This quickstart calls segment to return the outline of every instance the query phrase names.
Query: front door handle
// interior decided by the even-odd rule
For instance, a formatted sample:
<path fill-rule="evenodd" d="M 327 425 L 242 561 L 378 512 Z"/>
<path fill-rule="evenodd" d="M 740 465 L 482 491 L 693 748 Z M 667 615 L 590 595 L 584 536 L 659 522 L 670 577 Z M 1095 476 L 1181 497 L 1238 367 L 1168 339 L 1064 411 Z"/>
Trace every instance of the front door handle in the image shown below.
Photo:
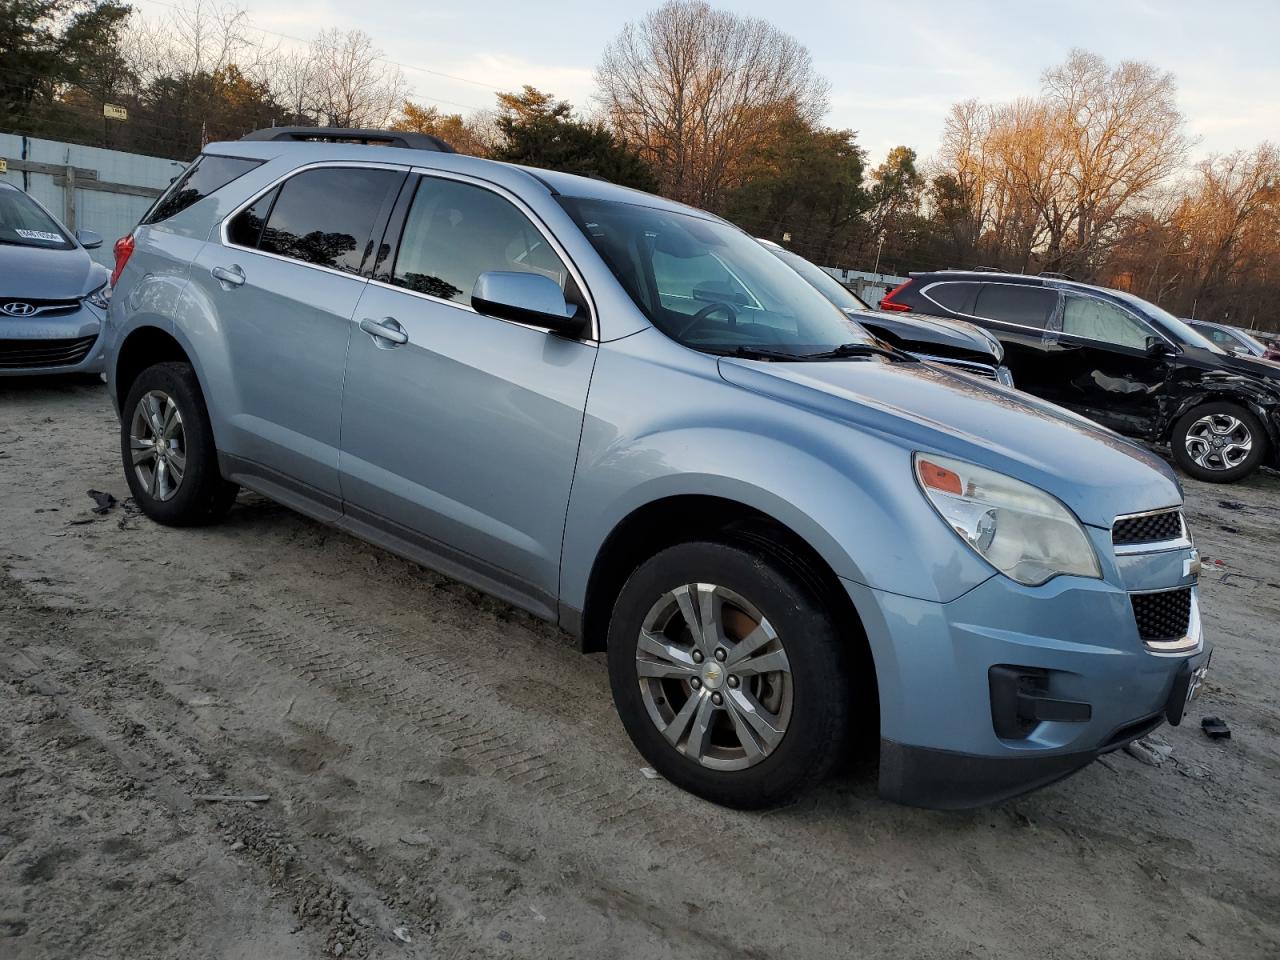
<path fill-rule="evenodd" d="M 378 340 L 388 341 L 390 345 L 401 345 L 407 343 L 409 339 L 408 334 L 394 318 L 388 317 L 380 321 L 369 318 L 362 319 L 359 324 L 361 329 Z"/>
<path fill-rule="evenodd" d="M 243 270 L 237 264 L 230 267 L 215 266 L 211 270 L 211 275 L 222 284 L 225 288 L 238 287 L 246 283 L 246 276 Z"/>

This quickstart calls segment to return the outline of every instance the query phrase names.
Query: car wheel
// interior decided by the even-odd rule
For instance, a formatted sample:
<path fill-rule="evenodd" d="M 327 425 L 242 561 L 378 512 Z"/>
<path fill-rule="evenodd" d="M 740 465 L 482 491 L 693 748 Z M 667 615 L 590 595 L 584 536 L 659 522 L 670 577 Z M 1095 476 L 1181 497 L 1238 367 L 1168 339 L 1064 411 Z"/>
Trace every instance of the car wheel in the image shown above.
<path fill-rule="evenodd" d="M 239 487 L 224 480 L 218 471 L 216 450 L 206 407 L 193 369 L 186 363 L 167 362 L 154 365 L 141 372 L 133 383 L 122 408 L 121 429 L 121 449 L 126 478 L 135 502 L 148 517 L 167 526 L 194 526 L 212 522 L 227 513 L 235 499 Z"/>
<path fill-rule="evenodd" d="M 1174 426 L 1171 438 L 1172 453 L 1177 464 L 1190 476 L 1207 482 L 1228 483 L 1242 479 L 1255 471 L 1263 462 L 1266 452 L 1267 436 L 1262 424 L 1254 414 L 1239 405 L 1227 402 L 1213 402 L 1195 408 L 1182 416 Z"/>
<path fill-rule="evenodd" d="M 640 566 L 626 582 L 615 604 L 608 640 L 609 673 L 615 703 L 628 734 L 647 761 L 672 783 L 714 802 L 743 809 L 780 805 L 822 779 L 842 755 L 848 731 L 851 690 L 848 653 L 826 608 L 802 578 L 782 563 L 728 544 L 700 542 L 669 547 Z"/>

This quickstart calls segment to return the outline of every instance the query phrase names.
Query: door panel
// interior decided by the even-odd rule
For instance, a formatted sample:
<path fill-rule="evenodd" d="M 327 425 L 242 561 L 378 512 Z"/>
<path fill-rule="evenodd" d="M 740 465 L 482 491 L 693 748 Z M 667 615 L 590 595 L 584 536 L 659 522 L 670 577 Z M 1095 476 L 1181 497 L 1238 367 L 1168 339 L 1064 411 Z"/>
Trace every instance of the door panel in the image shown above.
<path fill-rule="evenodd" d="M 205 296 L 221 327 L 225 350 L 222 389 L 211 393 L 210 402 L 218 407 L 215 421 L 224 427 L 217 439 L 219 450 L 271 468 L 336 499 L 339 495 L 338 448 L 342 387 L 351 317 L 365 283 L 364 279 L 319 271 L 253 251 L 206 244 L 194 265 L 191 281 Z M 212 276 L 214 268 L 244 276 L 240 286 L 228 285 Z"/>
<path fill-rule="evenodd" d="M 1057 291 L 1035 286 L 994 283 L 972 283 L 977 289 L 973 316 L 963 317 L 982 326 L 995 336 L 1005 348 L 1005 361 L 1018 388 L 1048 401 L 1061 403 L 1065 384 L 1060 361 L 1060 349 L 1048 332 L 1058 309 Z"/>
<path fill-rule="evenodd" d="M 1153 332 L 1110 302 L 1091 297 L 1066 294 L 1052 336 L 1060 369 L 1060 397 L 1050 398 L 1121 433 L 1140 436 L 1150 431 L 1159 417 L 1160 405 L 1172 367 L 1167 355 L 1149 352 L 1147 342 Z"/>
<path fill-rule="evenodd" d="M 226 224 L 226 244 L 207 243 L 196 262 L 191 281 L 202 290 L 221 329 L 225 387 L 215 393 L 220 451 L 261 466 L 336 501 L 341 495 L 338 466 L 342 392 L 352 315 L 367 281 L 360 274 L 372 233 L 408 174 L 406 170 L 360 166 L 326 166 L 301 170 L 231 217 Z"/>
<path fill-rule="evenodd" d="M 488 578 L 506 582 L 541 605 L 555 605 L 562 535 L 596 346 L 476 313 L 467 305 L 478 274 L 491 270 L 527 270 L 556 278 L 562 287 L 574 284 L 555 251 L 515 205 L 483 186 L 424 176 L 408 214 L 388 284 L 376 281 L 368 285 L 355 313 L 342 411 L 341 473 L 344 493 L 351 516 L 371 515 L 398 536 L 434 540 Z M 379 335 L 374 323 L 404 334 L 403 344 Z"/>

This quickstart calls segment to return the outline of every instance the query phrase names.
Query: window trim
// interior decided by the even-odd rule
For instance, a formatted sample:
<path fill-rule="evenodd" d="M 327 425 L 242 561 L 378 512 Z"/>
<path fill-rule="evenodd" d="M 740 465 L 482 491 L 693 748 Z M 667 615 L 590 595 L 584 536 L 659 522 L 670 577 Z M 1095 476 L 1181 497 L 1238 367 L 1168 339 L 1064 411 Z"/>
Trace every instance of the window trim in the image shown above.
<path fill-rule="evenodd" d="M 396 236 L 389 253 L 393 267 L 399 255 L 404 226 L 408 221 L 408 213 L 422 181 L 431 178 L 451 180 L 486 190 L 512 203 L 559 256 L 573 277 L 586 302 L 591 324 L 590 336 L 584 335 L 577 338 L 580 342 L 600 343 L 600 331 L 594 298 L 579 268 L 546 223 L 517 195 L 499 184 L 485 179 L 430 167 L 414 166 L 410 173 L 419 177 L 414 189 L 414 196 L 406 207 L 404 223 L 401 227 L 400 235 Z M 389 290 L 480 315 L 469 303 L 461 303 L 413 290 L 370 276 L 368 282 Z M 502 318 L 490 318 L 524 328 L 547 333 L 547 328 Z"/>
<path fill-rule="evenodd" d="M 260 199 L 295 176 L 312 169 L 329 168 L 381 169 L 409 175 L 410 165 L 384 162 L 360 161 L 319 161 L 292 168 L 234 208 L 218 224 L 218 238 L 220 245 L 228 249 L 244 251 L 286 263 L 299 265 L 365 283 L 368 279 L 363 270 L 364 265 L 355 273 L 233 243 L 229 238 L 229 225 L 233 219 Z M 377 216 L 371 230 L 371 235 L 379 227 L 381 220 Z"/>

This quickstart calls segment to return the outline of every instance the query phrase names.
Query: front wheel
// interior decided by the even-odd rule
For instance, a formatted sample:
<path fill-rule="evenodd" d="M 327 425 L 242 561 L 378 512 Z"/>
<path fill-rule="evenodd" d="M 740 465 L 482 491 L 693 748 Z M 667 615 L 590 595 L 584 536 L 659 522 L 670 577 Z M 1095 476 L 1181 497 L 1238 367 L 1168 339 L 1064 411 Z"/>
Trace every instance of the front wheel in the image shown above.
<path fill-rule="evenodd" d="M 1212 402 L 1195 408 L 1182 416 L 1174 426 L 1171 437 L 1171 451 L 1179 467 L 1192 477 L 1207 482 L 1228 483 L 1240 480 L 1252 473 L 1261 465 L 1265 456 L 1267 437 L 1262 424 L 1252 412 L 1236 404 L 1227 402 Z"/>
<path fill-rule="evenodd" d="M 626 730 L 644 758 L 671 782 L 713 802 L 744 809 L 780 805 L 823 778 L 842 754 L 848 730 L 851 689 L 848 654 L 826 608 L 801 578 L 783 564 L 726 544 L 699 542 L 670 547 L 639 566 L 618 596 L 609 630 L 608 661 L 614 700 Z"/>
<path fill-rule="evenodd" d="M 121 450 L 127 481 L 135 502 L 150 519 L 170 526 L 195 526 L 216 521 L 232 506 L 239 487 L 224 480 L 219 473 L 213 435 L 200 387 L 190 364 L 164 361 L 142 371 L 132 385 L 122 409 L 121 430 Z"/>

